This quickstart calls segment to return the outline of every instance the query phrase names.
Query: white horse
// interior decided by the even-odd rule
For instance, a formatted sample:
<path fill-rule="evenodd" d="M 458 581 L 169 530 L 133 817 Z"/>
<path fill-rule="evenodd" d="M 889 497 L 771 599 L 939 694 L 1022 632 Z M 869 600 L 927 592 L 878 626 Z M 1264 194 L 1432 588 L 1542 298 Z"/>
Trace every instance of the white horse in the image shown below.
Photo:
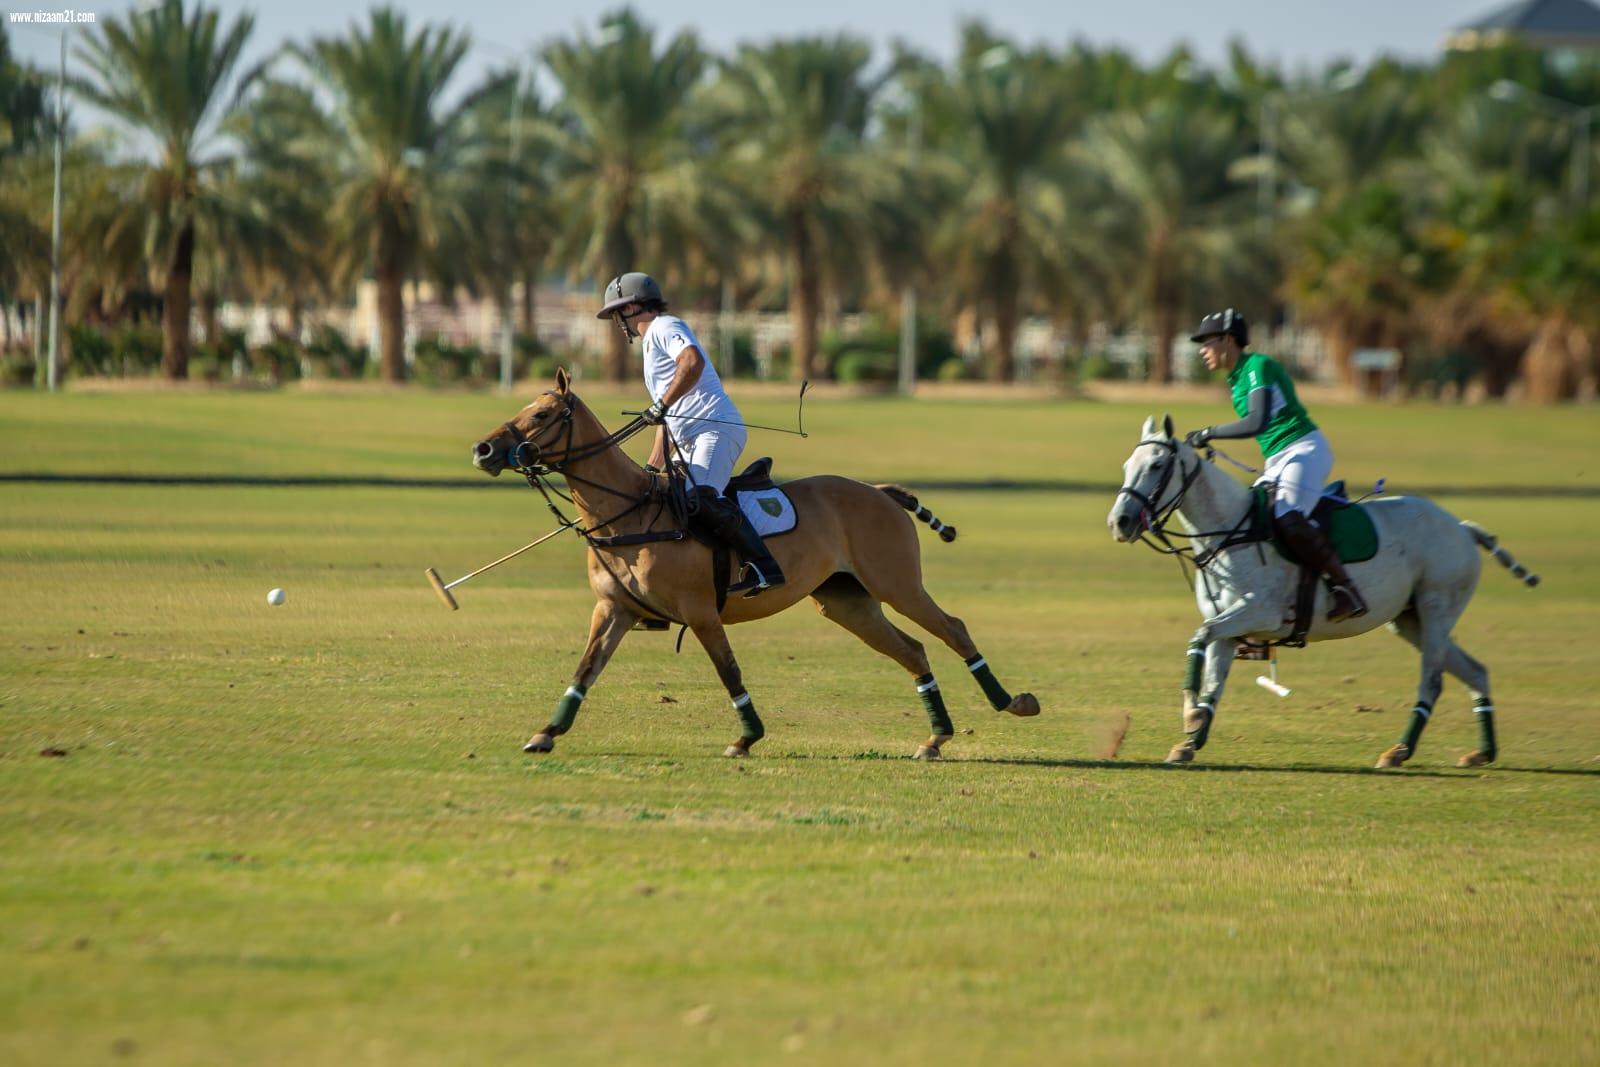
<path fill-rule="evenodd" d="M 1237 543 L 1253 506 L 1251 491 L 1175 436 L 1170 415 L 1159 428 L 1153 416 L 1145 422 L 1138 445 L 1124 464 L 1124 481 L 1107 520 L 1117 541 L 1128 542 L 1153 534 L 1167 543 L 1168 536 L 1190 537 L 1194 560 L 1196 597 L 1204 622 L 1190 641 L 1182 720 L 1188 738 L 1173 748 L 1166 761 L 1187 764 L 1204 745 L 1240 639 L 1271 643 L 1291 634 L 1300 569 L 1260 542 Z M 1450 633 L 1474 593 L 1482 565 L 1477 550 L 1482 547 L 1530 588 L 1538 583 L 1488 532 L 1421 497 L 1387 497 L 1364 504 L 1376 525 L 1380 549 L 1369 562 L 1349 564 L 1371 610 L 1363 617 L 1330 624 L 1325 620 L 1328 594 L 1319 581 L 1307 641 L 1351 638 L 1385 624 L 1421 652 L 1421 675 L 1413 714 L 1404 738 L 1381 755 L 1378 768 L 1397 768 L 1412 756 L 1441 690 L 1443 670 L 1455 676 L 1471 692 L 1481 731 L 1481 748 L 1458 759 L 1457 766 L 1481 766 L 1495 760 L 1494 714 L 1487 669 L 1454 642 Z M 1164 529 L 1175 514 L 1185 533 Z M 1165 551 L 1190 553 L 1173 545 Z"/>

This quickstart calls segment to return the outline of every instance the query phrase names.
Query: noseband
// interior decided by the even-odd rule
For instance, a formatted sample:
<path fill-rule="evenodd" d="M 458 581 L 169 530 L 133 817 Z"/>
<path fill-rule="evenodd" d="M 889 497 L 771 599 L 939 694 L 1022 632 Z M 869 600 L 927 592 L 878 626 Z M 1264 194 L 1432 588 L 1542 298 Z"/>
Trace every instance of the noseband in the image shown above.
<path fill-rule="evenodd" d="M 1147 496 L 1131 485 L 1122 485 L 1118 495 L 1129 495 L 1141 505 L 1141 517 L 1144 521 L 1146 531 L 1166 540 L 1166 527 L 1172 516 L 1180 507 L 1188 492 L 1201 473 L 1203 460 L 1199 460 L 1192 471 L 1184 472 L 1182 481 L 1173 501 L 1164 509 L 1159 509 L 1157 505 L 1167 490 L 1174 472 L 1182 467 L 1181 456 L 1175 442 L 1161 439 L 1150 439 L 1140 443 L 1155 445 L 1172 452 L 1173 463 L 1164 470 L 1152 496 Z M 1141 539 L 1145 538 L 1145 532 L 1141 532 Z"/>

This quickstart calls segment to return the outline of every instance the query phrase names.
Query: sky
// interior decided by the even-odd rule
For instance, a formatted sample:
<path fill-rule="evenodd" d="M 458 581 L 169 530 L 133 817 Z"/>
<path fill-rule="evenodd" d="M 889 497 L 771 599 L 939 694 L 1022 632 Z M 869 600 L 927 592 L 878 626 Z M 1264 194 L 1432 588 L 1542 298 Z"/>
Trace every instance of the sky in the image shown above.
<path fill-rule="evenodd" d="M 852 32 L 884 49 L 898 39 L 942 59 L 953 55 L 962 21 L 979 14 L 992 29 L 1025 43 L 1063 44 L 1076 38 L 1098 45 L 1120 45 L 1149 61 L 1186 42 L 1206 64 L 1223 61 L 1229 40 L 1241 37 L 1256 55 L 1293 69 L 1303 65 L 1321 66 L 1341 57 L 1363 63 L 1386 51 L 1416 58 L 1435 54 L 1449 29 L 1510 2 L 1506 0 L 1102 0 L 803 0 L 786 4 L 761 0 L 647 0 L 630 5 L 659 32 L 693 28 L 713 51 L 728 52 L 736 43 L 807 34 Z M 469 30 L 477 46 L 467 69 L 473 74 L 529 52 L 542 41 L 594 29 L 601 14 L 623 5 L 608 0 L 394 0 L 416 21 L 447 21 Z M 254 11 L 256 21 L 252 52 L 259 57 L 286 40 L 338 34 L 366 14 L 372 0 L 222 0 L 216 5 L 226 12 Z M 10 26 L 13 51 L 30 62 L 54 69 L 57 45 L 56 29 Z M 68 7 L 110 16 L 136 6 L 122 0 L 6 0 L 6 10 L 59 10 Z"/>

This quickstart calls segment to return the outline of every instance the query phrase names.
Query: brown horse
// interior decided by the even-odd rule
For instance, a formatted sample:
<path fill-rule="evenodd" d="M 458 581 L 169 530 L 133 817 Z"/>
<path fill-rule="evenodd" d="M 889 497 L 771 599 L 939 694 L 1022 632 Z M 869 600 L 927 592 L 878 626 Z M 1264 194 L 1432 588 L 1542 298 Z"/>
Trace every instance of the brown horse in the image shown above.
<path fill-rule="evenodd" d="M 838 476 L 810 476 L 783 485 L 800 520 L 795 530 L 774 539 L 770 545 L 789 581 L 754 598 L 729 598 L 719 612 L 712 576 L 713 553 L 705 544 L 684 536 L 671 510 L 663 505 L 665 480 L 636 464 L 573 391 L 565 371 L 557 371 L 556 385 L 474 446 L 473 465 L 493 476 L 508 468 L 564 476 L 587 542 L 589 583 L 597 598 L 586 649 L 551 722 L 525 745 L 525 752 L 548 752 L 571 727 L 583 699 L 628 631 L 643 619 L 684 623 L 707 651 L 742 723 L 741 736 L 724 750 L 730 757 L 744 757 L 765 732 L 744 684 L 724 627 L 775 615 L 809 594 L 826 616 L 913 674 L 933 730 L 917 751 L 918 758 L 937 758 L 954 731 L 922 644 L 892 624 L 881 610 L 885 603 L 940 639 L 963 659 L 995 709 L 1021 716 L 1038 715 L 1039 703 L 1030 692 L 1011 697 L 996 679 L 959 620 L 943 611 L 922 587 L 919 543 L 908 511 L 952 539 L 954 534 L 900 486 L 874 486 Z"/>

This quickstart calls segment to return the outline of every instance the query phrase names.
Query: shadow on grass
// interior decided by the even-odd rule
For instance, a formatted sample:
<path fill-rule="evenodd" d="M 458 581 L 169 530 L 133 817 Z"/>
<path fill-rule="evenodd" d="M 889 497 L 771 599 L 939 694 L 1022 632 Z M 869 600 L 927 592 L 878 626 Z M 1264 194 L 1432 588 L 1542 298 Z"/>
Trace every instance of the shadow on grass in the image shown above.
<path fill-rule="evenodd" d="M 1097 770 L 1156 770 L 1171 773 L 1270 773 L 1348 775 L 1381 777 L 1428 778 L 1462 778 L 1463 774 L 1428 770 L 1380 770 L 1371 767 L 1298 764 L 1272 765 L 1197 762 L 1183 765 L 1168 764 L 1164 762 L 1079 759 L 1057 759 L 1018 757 L 971 757 L 950 762 Z"/>

